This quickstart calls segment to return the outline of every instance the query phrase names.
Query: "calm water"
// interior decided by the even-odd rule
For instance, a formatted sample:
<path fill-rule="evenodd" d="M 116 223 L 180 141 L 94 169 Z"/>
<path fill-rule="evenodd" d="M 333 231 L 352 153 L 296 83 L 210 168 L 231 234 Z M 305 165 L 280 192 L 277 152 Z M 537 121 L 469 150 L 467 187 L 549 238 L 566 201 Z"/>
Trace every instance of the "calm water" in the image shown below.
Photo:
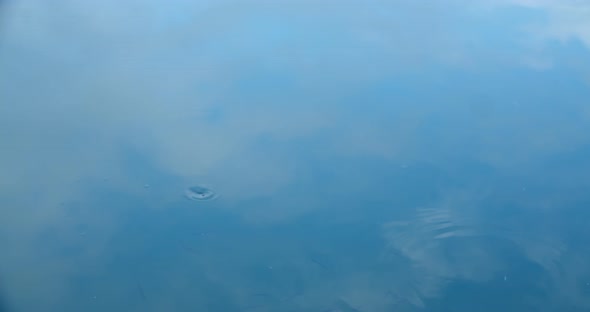
<path fill-rule="evenodd" d="M 351 312 L 590 311 L 590 2 L 573 0 L 331 1 L 228 1 L 148 1 L 0 0 L 0 311 L 127 311 L 284 311 Z"/>

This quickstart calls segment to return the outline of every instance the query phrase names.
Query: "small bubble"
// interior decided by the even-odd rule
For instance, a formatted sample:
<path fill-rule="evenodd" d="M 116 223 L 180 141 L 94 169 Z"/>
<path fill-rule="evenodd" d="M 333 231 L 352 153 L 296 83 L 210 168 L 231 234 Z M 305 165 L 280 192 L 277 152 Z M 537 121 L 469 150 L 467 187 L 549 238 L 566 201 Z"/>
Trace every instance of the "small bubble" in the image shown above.
<path fill-rule="evenodd" d="M 148 184 L 144 184 L 144 186 L 142 186 L 146 189 L 149 189 L 151 186 Z"/>

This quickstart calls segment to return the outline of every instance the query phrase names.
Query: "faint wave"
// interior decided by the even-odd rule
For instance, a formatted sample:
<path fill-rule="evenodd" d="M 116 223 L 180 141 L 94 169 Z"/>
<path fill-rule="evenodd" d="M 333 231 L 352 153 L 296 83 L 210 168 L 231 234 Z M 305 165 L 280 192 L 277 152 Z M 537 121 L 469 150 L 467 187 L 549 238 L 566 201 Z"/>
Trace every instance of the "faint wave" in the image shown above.
<path fill-rule="evenodd" d="M 420 208 L 415 210 L 414 219 L 386 223 L 382 228 L 389 250 L 393 250 L 412 261 L 416 282 L 412 282 L 407 289 L 399 290 L 396 295 L 419 307 L 424 306 L 423 299 L 436 296 L 449 279 L 462 279 L 474 281 L 484 281 L 495 277 L 506 269 L 506 263 L 503 262 L 501 249 L 490 242 L 496 240 L 507 242 L 529 260 L 541 266 L 552 275 L 558 274 L 560 259 L 565 250 L 565 245 L 553 238 L 547 238 L 539 233 L 528 233 L 526 228 L 511 228 L 501 224 L 491 222 L 477 215 L 477 211 L 469 211 L 447 208 Z"/>

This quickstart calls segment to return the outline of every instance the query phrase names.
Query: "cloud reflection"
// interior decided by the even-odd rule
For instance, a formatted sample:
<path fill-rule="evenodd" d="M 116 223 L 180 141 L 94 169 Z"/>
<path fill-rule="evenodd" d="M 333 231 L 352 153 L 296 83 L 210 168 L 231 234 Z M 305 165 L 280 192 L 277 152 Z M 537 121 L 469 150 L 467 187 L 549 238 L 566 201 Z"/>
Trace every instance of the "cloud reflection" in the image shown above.
<path fill-rule="evenodd" d="M 568 51 L 567 44 L 551 49 L 551 40 L 575 38 L 587 45 L 585 5 L 574 6 L 575 2 L 515 1 L 501 3 L 540 10 L 552 18 L 540 28 L 536 15 L 510 24 L 489 19 L 475 26 L 473 20 L 491 12 L 503 22 L 507 13 L 495 5 L 419 4 L 414 1 L 324 2 L 299 1 L 209 2 L 178 1 L 164 7 L 160 1 L 68 1 L 27 1 L 5 4 L 0 36 L 0 103 L 0 133 L 1 197 L 0 244 L 6 252 L 0 259 L 0 270 L 10 298 L 30 311 L 70 304 L 71 310 L 82 307 L 108 307 L 108 294 L 121 301 L 136 285 L 131 276 L 113 274 L 114 264 L 142 262 L 148 279 L 143 287 L 157 309 L 219 303 L 219 309 L 259 303 L 277 308 L 284 302 L 300 307 L 384 311 L 396 305 L 427 306 L 427 301 L 440 295 L 453 278 L 481 282 L 495 279 L 508 265 L 501 253 L 507 249 L 539 265 L 570 290 L 577 286 L 574 276 L 583 268 L 577 259 L 560 274 L 556 268 L 566 253 L 556 229 L 551 232 L 488 221 L 484 206 L 479 189 L 468 189 L 466 198 L 458 198 L 437 179 L 459 163 L 475 160 L 502 174 L 540 178 L 532 174 L 556 154 L 588 143 L 587 85 L 559 58 L 549 54 L 563 52 L 578 60 L 585 50 Z M 391 201 L 417 214 L 384 227 L 388 244 L 358 255 L 330 249 L 337 277 L 300 254 L 308 245 L 282 236 L 268 241 L 254 230 L 284 226 L 319 215 L 328 228 L 363 218 L 351 212 L 359 210 L 377 215 L 371 222 L 377 230 L 388 214 L 365 207 L 391 207 Z M 184 188 L 199 183 L 211 186 L 222 195 L 211 210 L 181 202 Z M 415 197 L 436 201 L 423 209 L 414 211 Z M 416 188 L 433 190 L 434 195 L 409 195 L 411 181 Z M 246 291 L 261 276 L 259 288 L 266 296 L 255 296 Z M 178 253 L 185 256 L 165 260 L 158 255 Z M 587 303 L 577 290 L 571 301 Z M 142 303 L 132 303 L 128 311 L 143 310 Z M 236 229 L 254 231 L 253 235 L 236 235 Z M 477 174 L 464 183 L 483 183 Z M 89 286 L 72 290 L 72 280 Z M 378 261 L 372 258 L 384 249 L 387 256 Z M 533 28 L 535 42 L 524 40 Z M 93 300 L 102 290 L 105 302 Z M 394 184 L 406 194 L 388 189 Z M 367 242 L 348 242 L 359 248 Z M 200 256 L 186 256 L 195 248 Z M 328 240 L 323 248 L 340 243 Z M 320 238 L 300 239 L 309 244 Z"/>

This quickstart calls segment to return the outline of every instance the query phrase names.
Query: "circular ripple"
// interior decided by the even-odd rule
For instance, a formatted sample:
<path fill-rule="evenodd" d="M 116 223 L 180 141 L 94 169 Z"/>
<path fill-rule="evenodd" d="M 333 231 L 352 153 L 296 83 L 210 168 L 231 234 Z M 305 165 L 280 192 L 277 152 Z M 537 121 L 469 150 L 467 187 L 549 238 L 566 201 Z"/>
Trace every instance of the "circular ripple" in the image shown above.
<path fill-rule="evenodd" d="M 194 186 L 187 188 L 185 191 L 185 197 L 191 200 L 199 201 L 210 200 L 216 197 L 217 195 L 214 191 L 208 188 L 201 186 Z"/>

